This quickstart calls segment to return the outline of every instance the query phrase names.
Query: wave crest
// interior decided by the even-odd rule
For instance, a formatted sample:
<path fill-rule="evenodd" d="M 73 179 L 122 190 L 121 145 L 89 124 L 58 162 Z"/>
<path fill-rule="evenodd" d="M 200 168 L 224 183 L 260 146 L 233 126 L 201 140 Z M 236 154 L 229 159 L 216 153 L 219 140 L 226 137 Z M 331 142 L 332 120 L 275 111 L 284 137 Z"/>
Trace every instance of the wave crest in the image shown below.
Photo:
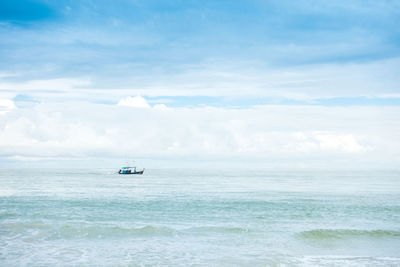
<path fill-rule="evenodd" d="M 224 227 L 212 226 L 209 226 L 205 227 L 197 227 L 189 228 L 188 231 L 191 232 L 202 232 L 202 233 L 206 232 L 219 233 L 246 233 L 251 231 L 251 230 L 247 228 L 235 227 Z"/>
<path fill-rule="evenodd" d="M 298 234 L 299 237 L 301 238 L 313 240 L 330 240 L 339 239 L 360 238 L 400 238 L 400 232 L 391 230 L 368 230 L 346 229 L 314 229 L 316 230 L 305 231 Z"/>

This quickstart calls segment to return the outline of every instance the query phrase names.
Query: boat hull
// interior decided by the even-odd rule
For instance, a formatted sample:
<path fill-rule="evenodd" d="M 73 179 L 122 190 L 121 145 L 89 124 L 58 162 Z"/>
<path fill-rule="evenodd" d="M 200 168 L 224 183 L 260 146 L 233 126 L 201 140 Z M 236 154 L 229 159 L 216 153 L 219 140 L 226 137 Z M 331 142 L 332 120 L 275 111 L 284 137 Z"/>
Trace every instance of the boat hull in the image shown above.
<path fill-rule="evenodd" d="M 125 175 L 131 175 L 136 174 L 140 175 L 143 174 L 144 171 L 139 171 L 135 172 L 125 173 L 120 173 L 118 174 Z"/>

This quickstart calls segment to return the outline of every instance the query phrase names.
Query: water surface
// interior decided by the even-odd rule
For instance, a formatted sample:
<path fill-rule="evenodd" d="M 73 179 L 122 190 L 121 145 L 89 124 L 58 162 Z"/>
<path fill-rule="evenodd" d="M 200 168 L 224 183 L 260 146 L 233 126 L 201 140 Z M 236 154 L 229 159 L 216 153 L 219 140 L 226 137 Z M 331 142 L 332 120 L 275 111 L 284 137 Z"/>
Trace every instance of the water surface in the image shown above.
<path fill-rule="evenodd" d="M 189 170 L 147 170 L 143 176 L 117 175 L 114 170 L 86 170 L 60 169 L 4 170 L 0 171 L 0 266 L 35 265 L 158 265 L 185 266 L 189 265 L 208 266 L 341 266 L 345 265 L 358 266 L 400 265 L 400 171 L 301 171 Z"/>

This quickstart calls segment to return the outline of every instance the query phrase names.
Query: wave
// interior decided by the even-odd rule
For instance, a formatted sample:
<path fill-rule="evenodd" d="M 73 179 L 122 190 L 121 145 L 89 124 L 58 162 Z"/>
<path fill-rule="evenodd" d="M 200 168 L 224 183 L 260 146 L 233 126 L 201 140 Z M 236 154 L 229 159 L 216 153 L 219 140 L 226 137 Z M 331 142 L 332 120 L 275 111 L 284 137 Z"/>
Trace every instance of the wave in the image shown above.
<path fill-rule="evenodd" d="M 172 236 L 180 234 L 200 233 L 204 234 L 205 233 L 233 233 L 231 234 L 240 233 L 246 233 L 250 231 L 250 230 L 246 228 L 234 227 L 196 227 L 185 229 L 177 230 L 172 228 L 166 227 L 149 226 L 151 225 L 138 228 L 125 228 L 116 226 L 110 227 L 93 226 L 91 227 L 77 227 L 65 226 L 61 228 L 58 232 L 64 237 L 74 237 L 97 238 L 113 238 L 131 236 L 131 237 L 148 236 Z"/>
<path fill-rule="evenodd" d="M 255 231 L 244 227 L 205 226 L 193 227 L 179 230 L 163 226 L 155 226 L 149 225 L 141 227 L 124 227 L 113 225 L 95 225 L 85 224 L 81 225 L 74 223 L 69 224 L 53 225 L 41 222 L 16 222 L 12 223 L 3 224 L 3 230 L 11 236 L 23 234 L 27 239 L 49 239 L 53 240 L 67 238 L 65 239 L 84 238 L 92 239 L 111 238 L 138 237 L 143 236 L 173 236 L 181 234 L 219 234 L 244 234 L 253 232 Z"/>
<path fill-rule="evenodd" d="M 56 239 L 61 238 L 114 238 L 130 236 L 134 237 L 135 236 L 174 235 L 176 230 L 167 227 L 147 226 L 135 228 L 127 228 L 116 226 L 111 226 L 103 225 L 97 226 L 85 225 L 81 226 L 77 224 L 56 226 L 42 223 L 29 223 L 20 222 L 16 223 L 3 224 L 3 230 L 11 235 L 19 234 L 23 233 L 26 237 L 35 236 L 42 238 Z"/>
<path fill-rule="evenodd" d="M 297 236 L 304 239 L 315 240 L 335 240 L 355 238 L 400 238 L 400 231 L 386 230 L 368 230 L 346 229 L 314 229 L 316 230 L 305 231 L 297 234 Z"/>
<path fill-rule="evenodd" d="M 0 219 L 6 219 L 4 218 L 15 217 L 19 215 L 15 213 L 4 212 L 6 213 L 1 213 L 1 210 L 0 212 Z"/>
<path fill-rule="evenodd" d="M 251 232 L 251 230 L 247 228 L 235 227 L 226 227 L 210 226 L 206 226 L 204 227 L 195 227 L 187 229 L 188 232 L 198 232 L 205 233 L 203 232 L 222 233 L 246 233 Z"/>
<path fill-rule="evenodd" d="M 127 228 L 115 226 L 97 226 L 77 227 L 65 226 L 60 228 L 58 232 L 60 234 L 64 237 L 78 237 L 93 238 L 114 237 L 137 236 L 143 236 L 166 235 L 173 235 L 176 230 L 166 227 L 147 226 L 136 228 Z"/>

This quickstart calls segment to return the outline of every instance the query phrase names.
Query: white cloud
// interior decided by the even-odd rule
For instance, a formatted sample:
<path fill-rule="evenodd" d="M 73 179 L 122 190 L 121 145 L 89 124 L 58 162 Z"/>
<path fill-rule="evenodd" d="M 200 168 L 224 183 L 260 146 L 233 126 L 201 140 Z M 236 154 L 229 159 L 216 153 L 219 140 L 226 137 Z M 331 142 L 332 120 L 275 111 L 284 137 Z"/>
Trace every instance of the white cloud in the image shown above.
<path fill-rule="evenodd" d="M 400 143 L 398 134 L 400 129 L 398 116 L 400 107 L 343 107 L 339 108 L 290 106 L 263 106 L 245 109 L 231 109 L 207 107 L 199 108 L 168 108 L 161 106 L 150 108 L 127 108 L 123 106 L 94 104 L 86 102 L 75 103 L 41 103 L 25 108 L 15 108 L 0 118 L 0 157 L 29 157 L 36 158 L 57 157 L 68 157 L 85 158 L 94 156 L 112 158 L 123 158 L 125 154 L 134 151 L 136 158 L 165 158 L 182 157 L 186 159 L 234 159 L 242 158 L 244 162 L 261 161 L 267 162 L 279 159 L 285 162 L 296 162 L 302 159 L 312 164 L 315 159 L 329 161 L 345 158 L 349 165 L 352 161 L 395 162 L 399 160 Z"/>
<path fill-rule="evenodd" d="M 127 96 L 137 95 L 157 97 L 168 96 L 191 96 L 254 97 L 272 97 L 306 101 L 323 98 L 362 97 L 399 97 L 399 80 L 400 58 L 392 58 L 390 59 L 348 64 L 341 63 L 315 64 L 303 66 L 269 67 L 257 62 L 207 62 L 200 64 L 186 66 L 173 72 L 140 73 L 115 80 L 107 76 L 76 77 L 53 79 L 43 79 L 23 81 L 24 73 L 18 73 L 18 77 L 23 78 L 12 81 L 0 81 L 0 95 L 5 91 L 16 94 L 26 94 L 41 100 L 74 101 L 79 100 L 100 101 L 117 101 L 129 105 L 136 105 L 134 97 L 123 99 Z M 151 103 L 158 101 L 153 99 Z"/>
<path fill-rule="evenodd" d="M 0 89 L 5 90 L 13 90 L 21 92 L 42 91 L 65 91 L 73 89 L 80 88 L 88 87 L 91 83 L 90 79 L 81 77 L 79 78 L 67 78 L 51 79 L 47 79 L 31 80 L 23 82 L 0 82 Z"/>
<path fill-rule="evenodd" d="M 367 149 L 361 145 L 360 144 L 357 140 L 355 136 L 351 134 L 340 134 L 340 135 L 329 133 L 315 133 L 315 137 L 317 141 L 318 140 L 320 148 L 324 150 L 334 150 L 348 152 L 361 152 Z"/>
<path fill-rule="evenodd" d="M 150 108 L 150 106 L 147 101 L 143 97 L 139 96 L 133 97 L 130 96 L 126 98 L 120 100 L 117 105 L 120 106 L 126 106 L 138 108 Z"/>
<path fill-rule="evenodd" d="M 0 99 L 0 115 L 3 115 L 15 108 L 15 105 L 13 101 L 8 99 Z"/>
<path fill-rule="evenodd" d="M 164 104 L 157 104 L 152 107 L 157 110 L 157 109 L 160 110 L 168 110 L 169 108 Z"/>
<path fill-rule="evenodd" d="M 315 151 L 326 152 L 340 152 L 359 153 L 367 151 L 368 147 L 365 145 L 361 145 L 359 139 L 363 139 L 352 134 L 347 134 L 331 132 L 316 132 L 310 132 L 306 133 L 302 132 L 297 132 L 293 134 L 294 140 L 285 146 L 285 149 L 308 153 Z"/>
<path fill-rule="evenodd" d="M 17 76 L 18 75 L 14 73 L 4 72 L 0 72 L 0 79 L 4 78 L 13 77 Z"/>

